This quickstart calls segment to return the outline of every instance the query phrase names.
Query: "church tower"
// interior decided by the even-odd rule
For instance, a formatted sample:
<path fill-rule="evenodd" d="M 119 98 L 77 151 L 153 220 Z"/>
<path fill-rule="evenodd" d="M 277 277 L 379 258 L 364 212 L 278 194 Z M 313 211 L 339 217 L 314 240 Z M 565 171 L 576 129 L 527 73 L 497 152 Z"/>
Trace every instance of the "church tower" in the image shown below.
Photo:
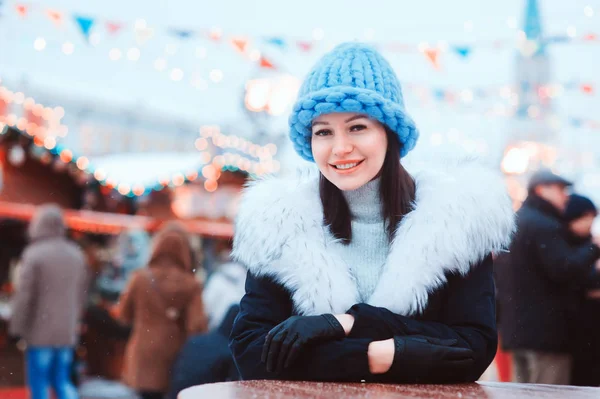
<path fill-rule="evenodd" d="M 552 108 L 547 89 L 551 74 L 550 61 L 543 33 L 538 0 L 526 0 L 522 31 L 518 33 L 520 34 L 516 61 L 515 82 L 517 96 L 516 103 L 514 139 L 546 143 L 554 137 L 554 133 L 547 120 L 552 116 Z"/>

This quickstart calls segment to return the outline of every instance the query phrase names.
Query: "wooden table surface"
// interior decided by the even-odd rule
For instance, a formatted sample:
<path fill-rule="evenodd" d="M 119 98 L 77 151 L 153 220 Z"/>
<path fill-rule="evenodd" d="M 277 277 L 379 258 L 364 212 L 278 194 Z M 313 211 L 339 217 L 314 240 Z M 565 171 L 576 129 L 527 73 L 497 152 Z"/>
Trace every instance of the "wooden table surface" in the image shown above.
<path fill-rule="evenodd" d="M 483 382 L 469 384 L 449 385 L 405 385 L 365 384 L 355 383 L 349 384 L 283 381 L 241 381 L 201 385 L 186 389 L 179 394 L 178 399 L 201 399 L 208 398 L 231 399 L 258 399 L 262 398 L 277 399 L 305 398 L 334 399 L 340 398 L 355 399 L 373 398 L 382 399 L 419 398 L 452 398 L 469 399 L 490 398 L 494 399 L 539 398 L 564 398 L 569 399 L 600 398 L 600 388 L 507 383 Z"/>

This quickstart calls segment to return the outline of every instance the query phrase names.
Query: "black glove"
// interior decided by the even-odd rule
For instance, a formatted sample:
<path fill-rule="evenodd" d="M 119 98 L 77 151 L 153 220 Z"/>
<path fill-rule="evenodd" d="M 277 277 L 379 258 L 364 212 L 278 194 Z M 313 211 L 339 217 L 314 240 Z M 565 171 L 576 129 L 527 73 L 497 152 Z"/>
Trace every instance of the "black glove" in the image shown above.
<path fill-rule="evenodd" d="M 394 361 L 388 373 L 398 378 L 402 382 L 424 382 L 428 378 L 442 378 L 446 375 L 452 374 L 474 365 L 474 352 L 468 348 L 457 347 L 458 339 L 439 339 L 419 335 L 394 337 L 395 349 Z M 441 374 L 435 377 L 436 371 Z"/>
<path fill-rule="evenodd" d="M 278 372 L 290 366 L 298 355 L 301 348 L 307 344 L 322 341 L 344 338 L 346 333 L 343 328 L 336 318 L 331 314 L 325 314 L 317 316 L 292 316 L 272 329 L 267 335 L 263 349 L 261 361 L 267 365 L 267 371 L 272 372 Z"/>

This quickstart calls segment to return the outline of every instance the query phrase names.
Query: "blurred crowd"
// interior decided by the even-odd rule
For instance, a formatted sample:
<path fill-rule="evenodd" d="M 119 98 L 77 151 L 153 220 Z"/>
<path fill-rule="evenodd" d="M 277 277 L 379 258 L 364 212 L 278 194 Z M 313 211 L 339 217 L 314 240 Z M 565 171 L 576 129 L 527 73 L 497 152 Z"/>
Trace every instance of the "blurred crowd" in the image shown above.
<path fill-rule="evenodd" d="M 547 170 L 540 170 L 532 176 L 528 185 L 528 196 L 517 213 L 517 231 L 508 252 L 500 254 L 495 262 L 499 332 L 502 348 L 511 354 L 513 377 L 516 382 L 529 383 L 600 386 L 600 338 L 597 334 L 597 313 L 600 309 L 600 237 L 592 236 L 592 226 L 597 214 L 597 209 L 590 199 L 570 192 L 571 182 Z"/>
<path fill-rule="evenodd" d="M 29 226 L 30 243 L 23 253 L 15 282 L 10 332 L 13 338 L 27 343 L 25 352 L 27 383 L 33 399 L 46 398 L 51 387 L 59 399 L 78 397 L 77 385 L 96 375 L 120 380 L 134 396 L 145 398 L 175 398 L 182 389 L 204 383 L 237 380 L 238 375 L 228 347 L 228 338 L 244 289 L 246 271 L 243 265 L 230 260 L 230 244 L 218 246 L 213 269 L 203 267 L 204 256 L 200 239 L 189 235 L 179 223 L 166 223 L 152 238 L 145 231 L 133 230 L 122 233 L 116 241 L 113 259 L 106 267 L 96 268 L 86 252 L 68 238 L 62 211 L 54 205 L 45 205 L 39 209 Z M 596 334 L 600 307 L 600 237 L 592 236 L 592 226 L 598 211 L 590 199 L 571 192 L 571 182 L 547 170 L 540 170 L 531 177 L 528 187 L 528 197 L 517 212 L 518 229 L 507 252 L 496 254 L 495 271 L 501 349 L 510 354 L 514 381 L 526 383 L 566 384 L 600 386 L 600 337 Z M 105 370 L 117 368 L 116 376 Z M 80 347 L 85 347 L 85 356 L 81 355 Z M 120 361 L 115 355 L 125 352 Z"/>
<path fill-rule="evenodd" d="M 229 259 L 230 247 L 227 243 L 217 248 L 216 258 L 211 271 L 202 266 L 203 256 L 198 237 L 191 237 L 178 222 L 167 222 L 151 239 L 145 231 L 133 230 L 123 233 L 116 241 L 113 261 L 99 268 L 90 266 L 90 259 L 80 246 L 69 239 L 61 209 L 53 205 L 45 205 L 39 209 L 29 226 L 30 243 L 23 253 L 16 275 L 9 332 L 14 340 L 26 343 L 25 356 L 27 383 L 32 399 L 47 398 L 51 388 L 58 399 L 76 399 L 87 381 L 96 377 L 119 380 L 124 384 L 120 390 L 111 385 L 115 397 L 175 398 L 182 389 L 198 384 L 239 379 L 228 346 L 228 337 L 244 290 L 245 268 Z M 92 394 L 102 396 L 102 385 L 94 379 Z"/>

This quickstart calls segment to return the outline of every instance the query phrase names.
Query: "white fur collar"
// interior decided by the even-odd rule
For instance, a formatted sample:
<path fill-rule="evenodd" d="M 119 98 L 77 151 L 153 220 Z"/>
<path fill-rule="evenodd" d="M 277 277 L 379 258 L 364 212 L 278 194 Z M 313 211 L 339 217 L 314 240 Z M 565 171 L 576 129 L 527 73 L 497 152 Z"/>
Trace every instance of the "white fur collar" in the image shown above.
<path fill-rule="evenodd" d="M 384 307 L 398 314 L 409 315 L 422 312 L 426 308 L 429 294 L 445 283 L 447 273 L 465 274 L 488 254 L 507 247 L 514 231 L 514 218 L 511 203 L 500 175 L 489 170 L 471 160 L 462 160 L 438 170 L 426 169 L 419 172 L 410 171 L 416 182 L 415 209 L 405 216 L 398 228 L 379 282 L 368 304 Z M 234 257 L 247 266 L 253 274 L 270 276 L 291 292 L 296 311 L 303 315 L 312 315 L 326 313 L 343 313 L 358 301 L 357 289 L 349 270 L 339 253 L 343 248 L 324 225 L 316 177 L 283 180 L 272 178 L 251 183 L 243 195 L 238 214 L 234 239 Z"/>

